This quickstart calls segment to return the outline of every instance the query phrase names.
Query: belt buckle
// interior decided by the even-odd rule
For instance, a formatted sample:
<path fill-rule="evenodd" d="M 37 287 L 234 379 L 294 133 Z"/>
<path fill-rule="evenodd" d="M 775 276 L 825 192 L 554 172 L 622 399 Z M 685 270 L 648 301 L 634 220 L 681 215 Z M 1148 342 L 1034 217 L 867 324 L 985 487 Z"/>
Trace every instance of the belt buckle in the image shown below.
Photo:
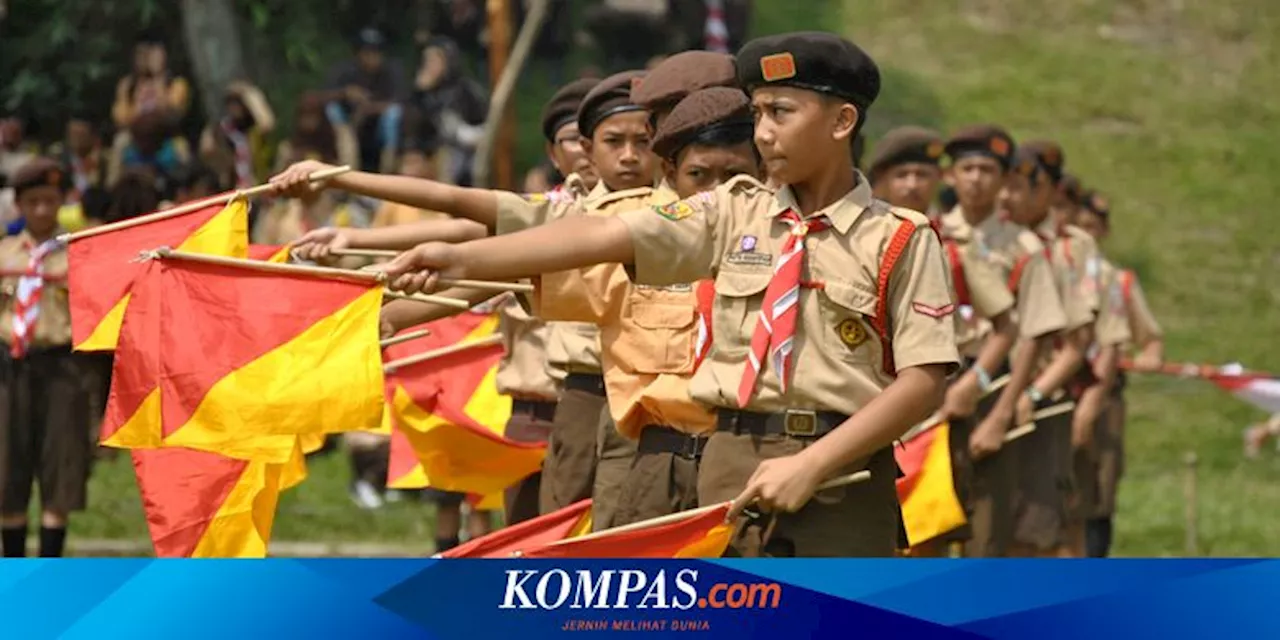
<path fill-rule="evenodd" d="M 798 437 L 812 437 L 817 435 L 817 420 L 816 411 L 812 410 L 792 410 L 790 409 L 785 412 L 784 419 L 784 433 L 789 436 Z"/>
<path fill-rule="evenodd" d="M 685 442 L 681 448 L 682 449 L 678 455 L 689 460 L 697 460 L 701 455 L 708 438 L 691 435 L 685 435 Z"/>

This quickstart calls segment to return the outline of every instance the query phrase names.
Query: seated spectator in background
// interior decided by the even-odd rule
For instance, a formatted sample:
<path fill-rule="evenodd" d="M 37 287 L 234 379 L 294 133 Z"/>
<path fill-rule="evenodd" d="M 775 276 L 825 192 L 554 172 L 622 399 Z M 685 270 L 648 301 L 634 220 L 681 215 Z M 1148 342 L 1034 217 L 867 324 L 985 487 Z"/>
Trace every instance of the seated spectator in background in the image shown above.
<path fill-rule="evenodd" d="M 607 64 L 612 71 L 641 68 L 656 55 L 673 50 L 670 40 L 677 32 L 667 23 L 671 13 L 667 0 L 603 0 L 598 4 L 585 8 L 586 27 Z"/>
<path fill-rule="evenodd" d="M 156 211 L 160 208 L 161 196 L 156 187 L 157 179 L 153 171 L 148 167 L 125 170 L 115 183 L 110 193 L 110 202 L 104 221 L 110 223 L 135 217 Z"/>
<path fill-rule="evenodd" d="M 71 179 L 72 187 L 68 192 L 68 203 L 79 202 L 85 193 L 91 188 L 98 187 L 105 188 L 108 184 L 107 176 L 109 167 L 107 153 L 102 144 L 102 138 L 92 119 L 83 113 L 72 116 L 66 123 L 63 141 L 50 148 L 50 155 L 58 160 Z"/>
<path fill-rule="evenodd" d="M 388 171 L 394 162 L 407 93 L 404 69 L 398 61 L 385 56 L 386 40 L 382 32 L 374 28 L 364 28 L 358 35 L 354 59 L 341 63 L 332 71 L 327 89 L 326 115 L 333 124 L 349 124 L 355 132 L 359 143 L 361 168 L 368 171 Z"/>
<path fill-rule="evenodd" d="M 328 226 L 367 226 L 368 218 L 348 201 L 331 189 L 302 198 L 278 199 L 265 211 L 260 214 L 252 227 L 251 241 L 256 244 L 283 245 L 297 239 L 309 231 Z M 357 267 L 360 260 L 356 259 Z"/>
<path fill-rule="evenodd" d="M 175 75 L 168 68 L 166 47 L 158 35 L 148 33 L 139 38 L 135 46 L 133 71 L 119 81 L 112 110 L 112 118 L 119 132 L 127 131 L 139 115 L 163 109 L 168 110 L 176 121 L 184 117 L 190 107 L 190 88 L 186 79 Z"/>
<path fill-rule="evenodd" d="M 245 81 L 235 81 L 229 84 L 224 99 L 224 111 L 220 120 L 208 124 L 202 132 L 199 146 L 200 158 L 204 164 L 218 172 L 221 183 L 247 189 L 265 180 L 270 169 L 270 155 L 272 150 L 267 144 L 267 137 L 275 128 L 275 119 L 272 109 L 259 88 Z"/>
<path fill-rule="evenodd" d="M 673 23 L 678 27 L 678 34 L 672 38 L 672 52 L 687 49 L 701 49 L 723 53 L 735 53 L 745 42 L 749 32 L 752 10 L 752 0 L 672 0 Z"/>
<path fill-rule="evenodd" d="M 525 175 L 521 189 L 522 193 L 544 193 L 552 190 L 562 179 L 558 175 L 554 168 L 548 164 L 540 164 L 531 168 Z"/>
<path fill-rule="evenodd" d="M 325 99 L 321 93 L 308 93 L 301 98 L 296 108 L 293 135 L 277 146 L 275 172 L 282 171 L 294 163 L 309 159 L 340 165 L 358 166 L 357 147 L 353 132 L 348 125 L 331 123 L 325 116 Z"/>
<path fill-rule="evenodd" d="M 423 3 L 428 13 L 422 24 L 428 25 L 429 31 L 433 34 L 449 38 L 458 44 L 461 49 L 478 56 L 485 56 L 487 51 L 482 42 L 482 34 L 487 27 L 487 14 L 484 0 L 427 0 Z M 425 37 L 418 37 L 419 43 L 425 42 Z M 547 25 L 557 24 L 547 21 Z"/>
<path fill-rule="evenodd" d="M 484 88 L 466 73 L 461 52 L 452 40 L 444 37 L 431 36 L 423 47 L 421 61 L 415 79 L 412 103 L 420 120 L 433 125 L 444 152 L 443 167 L 444 179 L 450 183 L 466 186 L 471 184 L 471 167 L 477 147 L 483 136 L 483 128 L 488 108 L 488 97 Z"/>
<path fill-rule="evenodd" d="M 17 170 L 35 158 L 37 149 L 34 145 L 26 142 L 24 138 L 24 123 L 17 117 L 0 118 L 0 177 L 5 177 L 10 184 Z"/>
<path fill-rule="evenodd" d="M 447 218 L 447 214 L 427 211 L 401 203 L 386 201 L 381 203 L 372 220 L 370 227 L 384 227 L 408 224 L 435 218 Z M 437 180 L 436 158 L 420 147 L 414 146 L 412 142 L 407 142 L 400 156 L 399 175 L 431 180 Z"/>
<path fill-rule="evenodd" d="M 187 141 L 177 135 L 177 123 L 171 112 L 161 109 L 146 112 L 135 118 L 129 130 L 127 144 L 122 148 L 119 156 L 112 159 L 113 167 L 109 170 L 108 179 L 113 185 L 122 171 L 143 168 L 150 169 L 157 181 L 155 186 L 161 194 L 169 195 L 172 176 L 192 159 Z"/>

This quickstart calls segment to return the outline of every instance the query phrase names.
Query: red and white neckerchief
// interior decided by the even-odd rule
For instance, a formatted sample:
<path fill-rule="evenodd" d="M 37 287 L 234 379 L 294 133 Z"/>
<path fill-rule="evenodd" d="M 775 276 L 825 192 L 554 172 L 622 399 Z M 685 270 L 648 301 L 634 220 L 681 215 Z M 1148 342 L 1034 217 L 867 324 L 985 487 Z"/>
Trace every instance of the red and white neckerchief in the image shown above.
<path fill-rule="evenodd" d="M 220 128 L 233 147 L 234 157 L 234 165 L 236 176 L 236 188 L 244 188 L 252 186 L 254 182 L 251 145 L 246 134 L 235 127 L 230 118 L 224 118 L 220 123 Z"/>
<path fill-rule="evenodd" d="M 790 232 L 774 270 L 773 276 L 765 291 L 764 297 L 738 393 L 738 407 L 746 407 L 757 382 L 766 354 L 770 356 L 782 390 L 786 392 L 790 375 L 795 331 L 798 315 L 799 294 L 805 254 L 804 239 L 809 233 L 825 230 L 832 225 L 826 215 L 803 220 L 794 209 L 788 209 L 776 218 L 790 225 Z"/>
<path fill-rule="evenodd" d="M 31 252 L 26 273 L 20 277 L 16 289 L 12 325 L 12 341 L 10 347 L 11 356 L 16 359 L 24 357 L 29 346 L 39 316 L 41 295 L 44 284 L 44 257 L 61 247 L 61 243 L 54 237 L 33 248 L 29 239 L 26 246 Z"/>
<path fill-rule="evenodd" d="M 698 321 L 697 327 L 698 331 L 694 357 L 694 370 L 696 371 L 709 353 L 713 337 L 712 324 L 712 317 L 715 294 L 714 287 L 714 280 L 707 279 L 698 282 L 695 286 Z"/>
<path fill-rule="evenodd" d="M 707 14 L 704 31 L 705 41 L 705 50 L 713 52 L 729 54 L 729 34 L 724 11 L 724 0 L 705 0 Z"/>

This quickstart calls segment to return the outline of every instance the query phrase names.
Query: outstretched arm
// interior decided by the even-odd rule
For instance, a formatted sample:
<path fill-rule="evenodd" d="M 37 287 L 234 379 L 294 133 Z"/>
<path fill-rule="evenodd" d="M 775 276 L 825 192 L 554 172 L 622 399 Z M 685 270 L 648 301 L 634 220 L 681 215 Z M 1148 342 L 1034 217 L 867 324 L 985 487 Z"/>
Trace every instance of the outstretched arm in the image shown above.
<path fill-rule="evenodd" d="M 370 249 L 407 250 L 424 243 L 433 242 L 461 243 L 486 237 L 489 233 L 488 228 L 477 222 L 460 219 L 437 219 L 408 224 L 377 228 L 351 228 L 327 227 L 311 231 L 292 243 L 294 254 L 303 259 L 321 261 L 344 249 Z"/>

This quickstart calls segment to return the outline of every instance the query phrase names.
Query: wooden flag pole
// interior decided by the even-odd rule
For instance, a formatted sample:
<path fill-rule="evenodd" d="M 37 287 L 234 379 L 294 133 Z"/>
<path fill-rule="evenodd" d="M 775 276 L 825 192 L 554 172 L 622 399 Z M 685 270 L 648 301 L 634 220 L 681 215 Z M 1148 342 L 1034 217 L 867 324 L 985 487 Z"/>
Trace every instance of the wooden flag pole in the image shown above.
<path fill-rule="evenodd" d="M 935 413 L 933 416 L 911 428 L 898 441 L 901 443 L 906 443 L 918 437 L 925 432 L 938 426 L 945 421 L 943 417 Z M 982 398 L 1002 389 L 1009 382 L 1010 376 L 1004 375 L 994 380 L 989 388 L 984 392 Z"/>
<path fill-rule="evenodd" d="M 471 349 L 502 344 L 504 337 L 500 334 L 494 334 L 480 339 L 455 344 L 389 362 L 384 364 L 384 372 L 390 373 L 401 367 L 417 364 L 467 350 Z"/>
<path fill-rule="evenodd" d="M 1067 402 L 1047 407 L 1032 414 L 1032 422 L 1019 426 L 1007 432 L 1003 442 L 1010 442 L 1029 434 L 1036 429 L 1036 421 L 1045 419 L 1068 413 L 1074 409 L 1076 405 L 1072 400 Z"/>
<path fill-rule="evenodd" d="M 323 277 L 337 279 L 343 279 L 374 283 L 383 283 L 386 275 L 378 272 L 357 272 L 349 270 L 314 266 L 279 263 L 176 251 L 166 247 L 162 247 L 142 253 L 143 257 L 153 256 L 163 258 L 245 268 L 259 271 Z"/>
<path fill-rule="evenodd" d="M 526 293 L 532 293 L 536 290 L 533 284 L 502 281 L 494 281 L 467 279 L 456 279 L 442 278 L 437 281 L 440 286 L 447 287 L 466 288 L 487 291 Z M 331 252 L 334 256 L 345 257 L 394 257 L 401 253 L 393 250 L 339 249 Z M 369 265 L 360 269 L 360 271 L 377 271 L 377 265 Z"/>
<path fill-rule="evenodd" d="M 385 348 L 431 335 L 429 330 L 424 329 L 396 336 L 380 341 L 380 347 Z"/>
<path fill-rule="evenodd" d="M 329 252 L 333 255 L 343 257 L 391 258 L 398 256 L 401 252 L 396 250 L 374 249 L 358 249 L 350 248 L 348 249 L 334 249 Z"/>
<path fill-rule="evenodd" d="M 731 506 L 733 501 L 726 501 L 707 506 L 696 508 L 590 533 L 585 535 L 551 542 L 547 545 L 557 545 L 580 541 L 605 537 L 616 534 L 649 528 L 681 521 L 707 513 L 727 506 Z M 833 478 L 821 484 L 816 488 L 815 492 L 865 481 L 871 477 L 871 473 L 868 469 Z"/>
<path fill-rule="evenodd" d="M 388 290 L 384 292 L 384 298 L 415 301 L 425 303 L 437 304 L 442 306 L 464 310 L 468 310 L 472 307 L 471 303 L 465 300 L 443 296 L 427 294 L 406 294 Z"/>
<path fill-rule="evenodd" d="M 59 236 L 60 241 L 69 242 L 109 232 L 188 214 L 217 204 L 229 202 L 237 198 L 250 198 L 272 191 L 275 187 L 268 182 L 245 190 L 229 192 L 138 217 L 86 229 L 73 233 Z M 309 179 L 313 182 L 330 178 L 352 170 L 348 165 L 311 173 Z"/>

